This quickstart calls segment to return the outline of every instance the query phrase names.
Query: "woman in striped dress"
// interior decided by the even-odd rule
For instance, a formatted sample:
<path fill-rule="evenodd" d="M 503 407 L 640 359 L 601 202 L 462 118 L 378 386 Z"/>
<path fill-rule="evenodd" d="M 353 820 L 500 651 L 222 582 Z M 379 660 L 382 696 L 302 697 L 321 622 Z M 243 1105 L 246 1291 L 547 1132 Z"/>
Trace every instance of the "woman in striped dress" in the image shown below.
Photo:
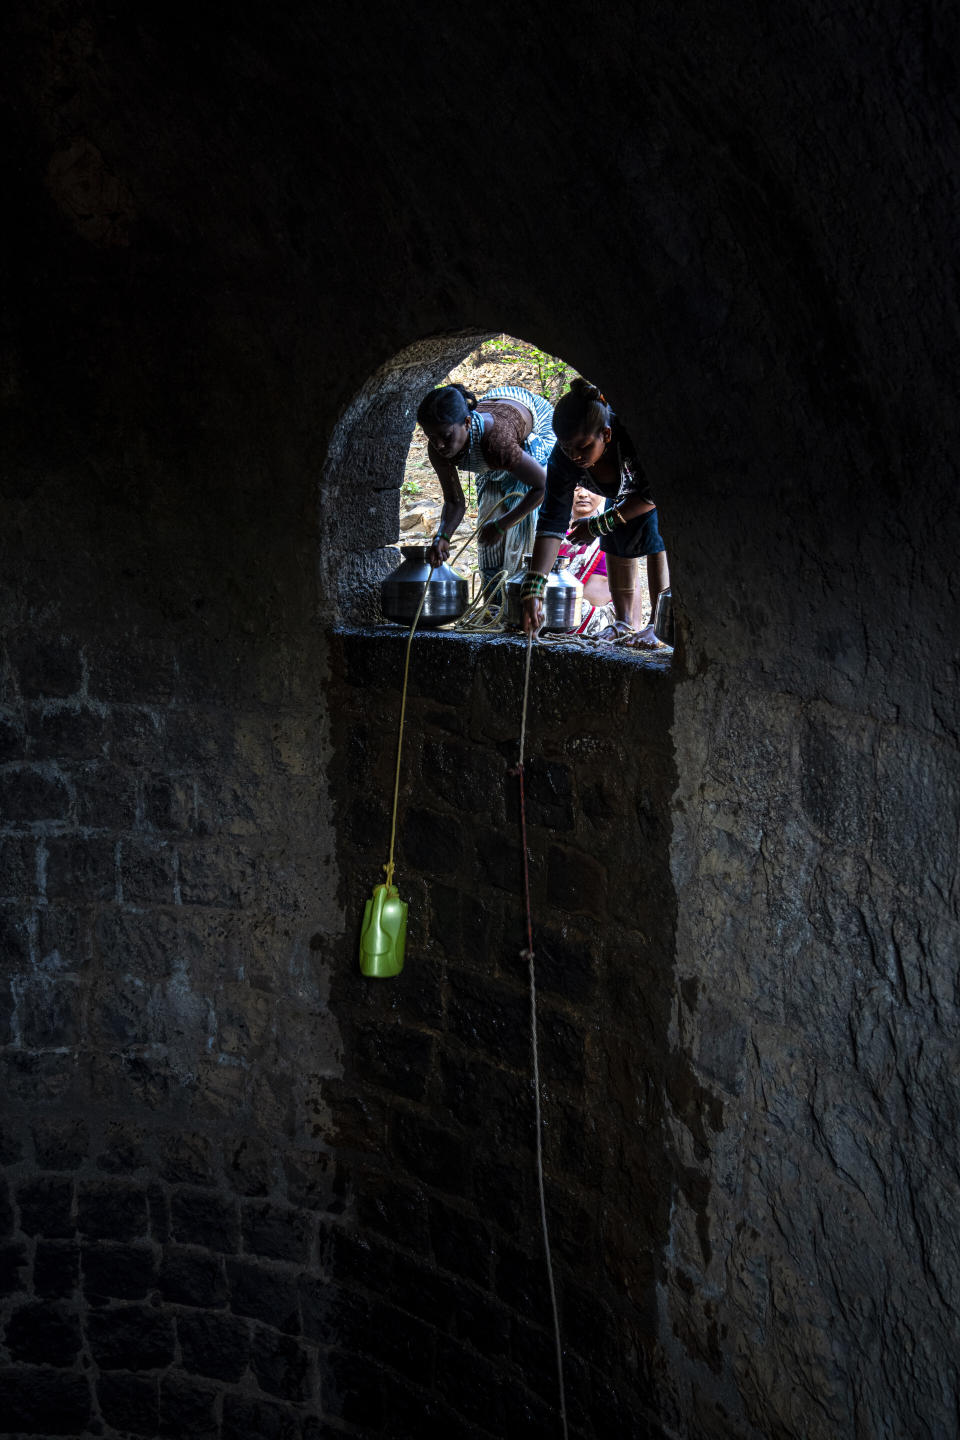
<path fill-rule="evenodd" d="M 547 460 L 555 442 L 552 427 L 552 408 L 548 401 L 519 386 L 497 386 L 478 399 L 461 385 L 455 384 L 432 390 L 420 404 L 416 417 L 427 438 L 429 457 L 440 482 L 444 500 L 439 527 L 427 558 L 436 565 L 448 560 L 452 538 L 466 510 L 459 470 L 467 470 L 476 482 L 478 499 L 478 564 L 485 586 L 503 569 L 510 575 L 520 568 L 523 555 L 532 551 L 536 513 L 544 494 Z"/>

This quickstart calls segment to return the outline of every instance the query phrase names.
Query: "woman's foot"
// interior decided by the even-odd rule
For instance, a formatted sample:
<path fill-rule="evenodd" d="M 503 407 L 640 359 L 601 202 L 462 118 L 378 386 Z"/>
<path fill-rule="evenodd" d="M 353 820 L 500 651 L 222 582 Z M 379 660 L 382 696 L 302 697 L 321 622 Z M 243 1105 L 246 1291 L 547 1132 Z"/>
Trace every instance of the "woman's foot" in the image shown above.
<path fill-rule="evenodd" d="M 650 649 L 656 649 L 660 647 L 660 642 L 654 631 L 654 627 L 652 623 L 639 630 L 633 632 L 622 641 L 627 648 Z"/>
<path fill-rule="evenodd" d="M 627 622 L 622 620 L 615 620 L 606 625 L 599 633 L 596 638 L 599 643 L 608 644 L 629 643 L 635 632 Z"/>

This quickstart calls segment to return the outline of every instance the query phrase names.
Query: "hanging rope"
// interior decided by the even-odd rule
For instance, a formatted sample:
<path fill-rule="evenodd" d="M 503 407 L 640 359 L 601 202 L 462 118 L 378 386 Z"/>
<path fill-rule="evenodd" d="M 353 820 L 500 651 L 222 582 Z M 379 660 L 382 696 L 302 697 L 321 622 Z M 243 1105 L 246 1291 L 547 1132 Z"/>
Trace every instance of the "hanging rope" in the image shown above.
<path fill-rule="evenodd" d="M 393 883 L 396 828 L 401 767 L 401 760 L 410 657 L 412 641 L 427 595 L 429 586 L 435 567 L 431 566 L 409 633 L 406 647 L 398 735 L 390 839 L 389 858 L 387 864 L 383 867 L 386 872 L 386 884 L 390 887 Z"/>
<path fill-rule="evenodd" d="M 535 1112 L 536 1157 L 541 1224 L 553 1320 L 561 1422 L 564 1440 L 568 1437 L 562 1345 L 559 1315 L 547 1219 L 542 1139 L 541 1097 L 538 1045 L 538 1027 L 533 929 L 526 826 L 524 776 L 524 757 L 532 648 L 534 636 L 530 630 L 527 641 L 518 765 L 512 771 L 519 779 L 520 815 L 527 939 L 527 947 L 520 955 L 528 961 L 530 996 L 530 1014 Z"/>

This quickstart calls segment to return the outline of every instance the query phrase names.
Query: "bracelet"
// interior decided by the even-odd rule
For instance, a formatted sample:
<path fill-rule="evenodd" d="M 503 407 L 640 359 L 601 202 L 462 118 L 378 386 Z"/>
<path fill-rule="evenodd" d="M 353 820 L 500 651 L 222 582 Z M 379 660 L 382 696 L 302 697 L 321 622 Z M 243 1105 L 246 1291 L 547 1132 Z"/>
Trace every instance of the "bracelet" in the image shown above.
<path fill-rule="evenodd" d="M 521 602 L 529 598 L 541 598 L 549 581 L 547 575 L 536 572 L 529 572 L 522 583 L 520 594 Z"/>
<path fill-rule="evenodd" d="M 628 523 L 622 512 L 618 507 L 612 511 L 617 522 L 625 525 Z"/>
<path fill-rule="evenodd" d="M 597 538 L 610 534 L 614 527 L 618 513 L 616 510 L 604 511 L 601 515 L 591 517 L 587 522 L 588 530 L 592 537 Z"/>
<path fill-rule="evenodd" d="M 434 539 L 434 543 L 441 540 L 444 540 L 448 543 L 452 543 L 452 537 L 449 535 L 442 531 L 438 531 Z"/>

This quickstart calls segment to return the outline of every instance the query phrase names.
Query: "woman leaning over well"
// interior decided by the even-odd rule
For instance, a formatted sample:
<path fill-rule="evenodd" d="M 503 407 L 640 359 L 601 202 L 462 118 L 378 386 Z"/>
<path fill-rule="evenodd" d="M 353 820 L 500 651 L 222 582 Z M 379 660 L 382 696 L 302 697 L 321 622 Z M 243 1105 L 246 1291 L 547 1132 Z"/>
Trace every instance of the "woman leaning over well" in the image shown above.
<path fill-rule="evenodd" d="M 552 408 L 548 401 L 519 386 L 499 386 L 485 393 L 479 400 L 459 383 L 429 391 L 418 408 L 417 419 L 427 438 L 429 459 L 439 479 L 444 499 L 438 531 L 427 557 L 435 566 L 448 560 L 451 541 L 466 511 L 459 471 L 465 469 L 475 478 L 478 498 L 478 567 L 486 585 L 503 569 L 512 575 L 532 548 L 535 512 L 544 495 L 547 461 L 556 440 L 552 428 Z"/>

